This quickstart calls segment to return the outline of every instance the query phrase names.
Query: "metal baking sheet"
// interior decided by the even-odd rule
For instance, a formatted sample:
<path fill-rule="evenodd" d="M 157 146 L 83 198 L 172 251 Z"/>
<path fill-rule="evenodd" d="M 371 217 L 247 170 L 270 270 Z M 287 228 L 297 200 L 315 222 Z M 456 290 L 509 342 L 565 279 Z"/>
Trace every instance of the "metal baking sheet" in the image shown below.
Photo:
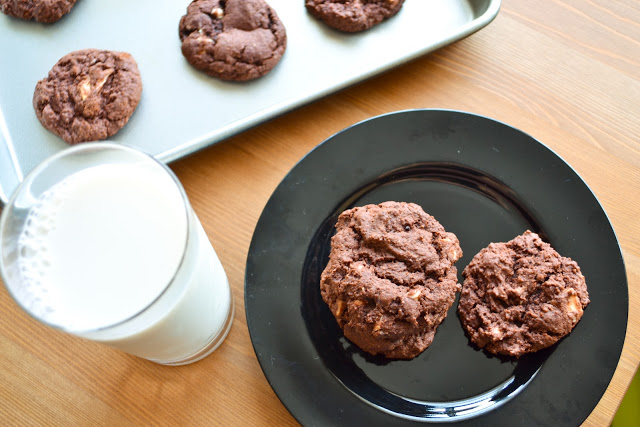
<path fill-rule="evenodd" d="M 367 31 L 356 34 L 345 34 L 331 29 L 307 14 L 303 0 L 268 0 L 286 27 L 288 39 L 287 49 L 280 63 L 266 76 L 250 82 L 237 83 L 220 81 L 194 69 L 182 57 L 177 25 L 191 0 L 118 0 L 104 1 L 80 0 L 70 13 L 54 24 L 43 24 L 15 19 L 0 14 L 0 202 L 4 204 L 24 175 L 44 159 L 67 146 L 64 141 L 43 128 L 36 118 L 32 104 L 33 91 L 38 80 L 45 77 L 53 65 L 65 54 L 78 49 L 95 48 L 130 52 L 138 62 L 143 82 L 142 100 L 128 124 L 110 140 L 140 148 L 164 162 L 171 162 L 271 118 L 465 37 L 490 23 L 500 10 L 500 0 L 407 0 L 395 17 Z"/>

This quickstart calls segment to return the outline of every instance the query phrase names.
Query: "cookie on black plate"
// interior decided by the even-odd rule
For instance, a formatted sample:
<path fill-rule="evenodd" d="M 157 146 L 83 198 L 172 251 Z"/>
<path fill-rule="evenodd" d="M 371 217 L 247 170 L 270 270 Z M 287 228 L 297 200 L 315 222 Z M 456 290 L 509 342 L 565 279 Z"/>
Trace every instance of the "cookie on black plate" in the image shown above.
<path fill-rule="evenodd" d="M 23 0 L 0 0 L 0 9 L 4 14 L 18 18 L 28 20 L 35 20 L 42 23 L 52 23 L 57 21 L 71 10 L 75 4 L 77 0 L 31 0 L 27 1 Z"/>
<path fill-rule="evenodd" d="M 473 343 L 491 353 L 518 357 L 550 346 L 571 332 L 581 318 L 589 300 L 585 279 L 577 263 L 560 255 L 547 243 L 543 242 L 535 232 L 528 231 L 506 243 L 492 243 L 478 253 L 463 271 L 464 281 L 458 308 L 461 323 Z"/>
<path fill-rule="evenodd" d="M 363 350 L 373 355 L 380 354 L 389 358 L 411 359 L 424 351 L 433 341 L 437 328 L 444 319 L 460 288 L 454 263 L 463 255 L 456 235 L 445 231 L 440 223 L 416 204 L 399 202 L 387 202 L 377 205 L 368 205 L 347 210 L 339 216 L 332 242 L 329 261 L 321 276 L 321 294 L 347 338 Z"/>
<path fill-rule="evenodd" d="M 275 11 L 263 0 L 195 0 L 187 7 L 187 14 L 180 19 L 179 34 L 182 45 L 181 49 L 184 56 L 190 64 L 212 76 L 225 80 L 244 81 L 258 78 L 268 73 L 280 60 L 286 48 L 287 39 L 285 28 Z"/>
<path fill-rule="evenodd" d="M 33 99 L 33 104 L 37 117 L 44 127 L 71 144 L 105 139 L 115 134 L 127 123 L 140 101 L 142 89 L 142 82 L 136 62 L 129 53 L 92 49 L 86 49 L 70 53 L 61 58 L 49 72 L 47 77 L 39 81 L 36 86 Z"/>
<path fill-rule="evenodd" d="M 366 30 L 397 14 L 403 5 L 404 0 L 305 0 L 306 9 L 315 17 L 321 20 L 329 26 L 344 32 L 358 32 Z"/>

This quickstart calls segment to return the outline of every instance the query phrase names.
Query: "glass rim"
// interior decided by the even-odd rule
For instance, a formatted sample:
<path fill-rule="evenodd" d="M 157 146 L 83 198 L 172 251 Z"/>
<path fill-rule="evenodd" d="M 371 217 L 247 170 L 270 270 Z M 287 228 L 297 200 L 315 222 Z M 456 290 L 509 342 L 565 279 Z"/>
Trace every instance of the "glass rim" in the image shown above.
<path fill-rule="evenodd" d="M 25 186 L 52 164 L 62 158 L 84 151 L 111 150 L 132 154 L 159 167 L 167 173 L 178 190 L 182 201 L 184 220 L 186 225 L 184 242 L 181 253 L 180 259 L 175 269 L 160 292 L 146 305 L 128 317 L 111 324 L 87 329 L 74 329 L 48 321 L 35 313 L 24 305 L 12 290 L 7 277 L 4 256 L 0 255 L 0 276 L 6 289 L 11 297 L 25 313 L 36 320 L 55 329 L 80 336 L 114 329 L 139 317 L 150 310 L 168 291 L 185 264 L 187 251 L 192 238 L 191 233 L 192 229 L 191 206 L 183 186 L 175 174 L 168 166 L 151 155 L 138 148 L 108 141 L 99 141 L 74 145 L 66 148 L 46 158 L 29 172 L 14 190 L 0 213 L 0 245 L 4 239 L 6 224 L 9 218 L 8 212 L 13 208 L 16 200 Z M 64 179 L 72 175 L 66 175 Z"/>

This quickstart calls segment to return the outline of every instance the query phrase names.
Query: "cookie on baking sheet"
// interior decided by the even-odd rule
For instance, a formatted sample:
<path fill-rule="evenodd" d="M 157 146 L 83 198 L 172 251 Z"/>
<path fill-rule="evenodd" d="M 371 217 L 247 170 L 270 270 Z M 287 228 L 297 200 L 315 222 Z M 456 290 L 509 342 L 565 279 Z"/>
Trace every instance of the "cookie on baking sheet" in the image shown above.
<path fill-rule="evenodd" d="M 463 271 L 464 281 L 458 308 L 461 323 L 473 343 L 491 353 L 519 357 L 524 354 L 537 351 L 552 345 L 570 332 L 581 318 L 589 300 L 585 279 L 577 263 L 568 258 L 560 256 L 548 243 L 543 242 L 535 232 L 528 231 L 506 243 L 492 243 L 477 254 Z"/>
<path fill-rule="evenodd" d="M 321 294 L 347 338 L 363 350 L 373 355 L 381 354 L 389 358 L 411 359 L 421 353 L 432 343 L 437 327 L 444 319 L 460 288 L 454 263 L 463 255 L 456 235 L 446 231 L 436 219 L 426 213 L 416 203 L 386 202 L 378 205 L 368 205 L 347 210 L 339 216 L 336 226 L 336 234 L 332 237 L 329 261 L 321 276 L 320 288 Z"/>
<path fill-rule="evenodd" d="M 119 131 L 128 121 L 140 101 L 142 89 L 141 77 L 135 60 L 129 53 L 92 49 L 86 49 L 70 53 L 61 58 L 49 72 L 47 77 L 39 81 L 36 86 L 33 101 L 34 109 L 39 120 L 45 128 L 59 136 L 69 144 L 106 139 Z"/>
<path fill-rule="evenodd" d="M 225 80 L 244 81 L 258 78 L 268 73 L 280 60 L 286 48 L 287 40 L 285 28 L 275 11 L 263 0 L 195 0 L 188 6 L 186 15 L 181 18 L 179 26 L 179 34 L 182 45 L 181 49 L 184 56 L 190 64 L 212 76 Z"/>
<path fill-rule="evenodd" d="M 57 21 L 71 10 L 75 4 L 77 0 L 0 0 L 0 9 L 4 14 L 18 18 L 28 20 L 34 20 L 43 23 L 52 23 Z"/>
<path fill-rule="evenodd" d="M 315 17 L 321 20 L 330 27 L 346 32 L 358 32 L 366 30 L 397 14 L 405 0 L 305 0 L 306 9 Z"/>

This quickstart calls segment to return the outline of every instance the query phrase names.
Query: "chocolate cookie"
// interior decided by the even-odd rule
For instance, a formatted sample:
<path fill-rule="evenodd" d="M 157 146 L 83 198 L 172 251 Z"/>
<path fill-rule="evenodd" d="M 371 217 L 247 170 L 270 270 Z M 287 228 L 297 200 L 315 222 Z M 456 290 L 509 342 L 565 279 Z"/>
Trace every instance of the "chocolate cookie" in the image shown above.
<path fill-rule="evenodd" d="M 195 0 L 188 6 L 186 15 L 180 19 L 179 34 L 182 45 L 181 49 L 184 56 L 190 64 L 212 76 L 225 80 L 244 81 L 260 77 L 268 73 L 280 60 L 285 50 L 287 40 L 285 28 L 274 10 L 263 0 Z"/>
<path fill-rule="evenodd" d="M 0 9 L 4 14 L 18 18 L 28 20 L 35 20 L 42 23 L 52 23 L 58 21 L 64 15 L 70 11 L 75 4 L 77 0 L 31 0 L 27 1 L 23 0 L 0 0 Z"/>
<path fill-rule="evenodd" d="M 538 235 L 529 230 L 507 243 L 492 243 L 477 254 L 463 272 L 464 280 L 458 310 L 462 325 L 473 343 L 491 353 L 518 357 L 550 346 L 569 333 L 581 318 L 589 300 L 585 279 L 577 263 L 568 258 L 560 256 L 549 244 L 542 241 Z"/>
<path fill-rule="evenodd" d="M 33 103 L 37 117 L 45 128 L 61 137 L 69 144 L 105 139 L 115 134 L 126 124 L 136 108 L 141 98 L 142 84 L 137 64 L 131 55 L 127 53 L 92 49 L 86 49 L 70 53 L 61 58 L 49 72 L 48 77 L 38 82 L 35 89 Z"/>
<path fill-rule="evenodd" d="M 339 216 L 336 226 L 337 232 L 332 238 L 329 261 L 321 276 L 320 288 L 322 296 L 348 339 L 370 354 L 381 354 L 389 358 L 411 359 L 424 351 L 433 341 L 437 326 L 443 321 L 461 285 L 457 282 L 457 271 L 453 264 L 463 255 L 457 237 L 452 233 L 448 233 L 436 219 L 424 212 L 420 206 L 410 203 L 386 202 L 379 205 L 368 205 L 347 210 Z"/>
<path fill-rule="evenodd" d="M 321 20 L 331 27 L 346 32 L 357 32 L 366 30 L 397 14 L 405 0 L 305 0 L 306 9 L 315 17 Z"/>

